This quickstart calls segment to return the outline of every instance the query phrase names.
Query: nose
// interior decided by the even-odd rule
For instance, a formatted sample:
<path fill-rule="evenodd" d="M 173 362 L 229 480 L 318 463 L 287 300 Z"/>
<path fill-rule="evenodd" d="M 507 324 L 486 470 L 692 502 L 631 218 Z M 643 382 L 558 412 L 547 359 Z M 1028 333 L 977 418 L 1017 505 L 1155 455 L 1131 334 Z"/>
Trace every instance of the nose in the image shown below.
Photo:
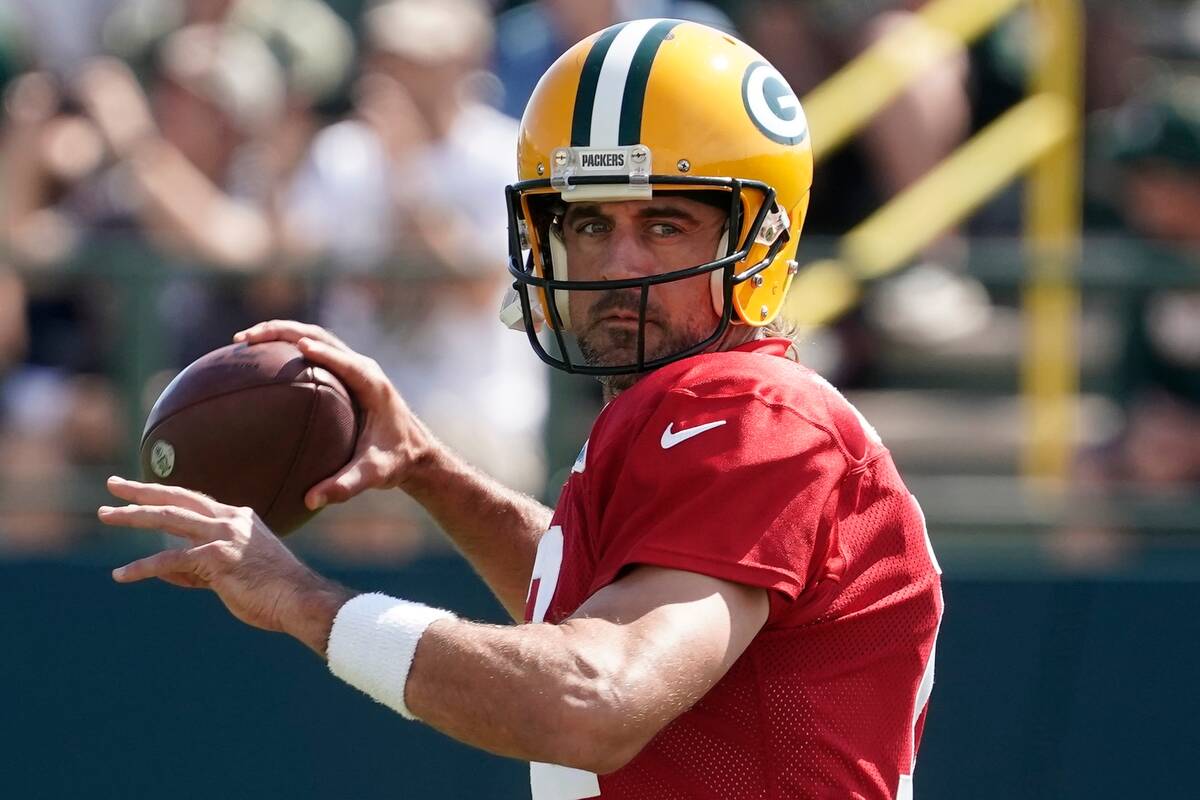
<path fill-rule="evenodd" d="M 657 273 L 657 264 L 652 250 L 632 226 L 620 226 L 611 234 L 606 262 L 602 267 L 602 280 L 612 280 L 644 277 Z"/>

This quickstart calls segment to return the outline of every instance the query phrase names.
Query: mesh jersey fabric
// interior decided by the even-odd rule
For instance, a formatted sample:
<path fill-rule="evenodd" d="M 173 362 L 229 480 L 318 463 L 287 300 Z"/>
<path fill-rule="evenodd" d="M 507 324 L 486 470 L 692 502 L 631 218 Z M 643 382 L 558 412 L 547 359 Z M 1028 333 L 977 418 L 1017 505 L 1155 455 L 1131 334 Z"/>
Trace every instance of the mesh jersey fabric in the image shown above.
<path fill-rule="evenodd" d="M 766 589 L 771 599 L 768 621 L 731 669 L 697 704 L 669 724 L 626 767 L 597 779 L 604 800 L 782 800 L 786 798 L 891 798 L 905 795 L 924 721 L 922 682 L 930 682 L 934 645 L 942 608 L 939 571 L 926 537 L 922 515 L 872 428 L 842 396 L 818 375 L 786 358 L 786 340 L 760 340 L 734 350 L 697 356 L 660 368 L 606 406 L 560 495 L 551 526 L 561 532 L 562 558 L 556 575 L 539 575 L 531 587 L 527 617 L 540 605 L 547 623 L 565 620 L 590 596 L 638 564 L 680 569 Z"/>

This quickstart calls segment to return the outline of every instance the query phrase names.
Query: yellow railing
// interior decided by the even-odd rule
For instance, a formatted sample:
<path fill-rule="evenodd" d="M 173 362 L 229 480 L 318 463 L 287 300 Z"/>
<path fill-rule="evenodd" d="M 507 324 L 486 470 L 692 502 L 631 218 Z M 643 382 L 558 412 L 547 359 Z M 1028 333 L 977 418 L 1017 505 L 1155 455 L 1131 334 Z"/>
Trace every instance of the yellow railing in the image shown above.
<path fill-rule="evenodd" d="M 850 309 L 858 299 L 862 282 L 894 272 L 1016 178 L 1028 174 L 1025 233 L 1030 265 L 1024 292 L 1026 330 L 1021 378 L 1029 423 L 1023 470 L 1032 478 L 1063 478 L 1069 467 L 1073 437 L 1072 409 L 1078 383 L 1077 326 L 1078 293 L 1073 277 L 1079 234 L 1082 11 L 1078 0 L 932 0 L 908 24 L 895 28 L 805 98 L 804 104 L 814 135 L 814 156 L 819 161 L 837 149 L 924 73 L 1025 5 L 1033 20 L 1032 71 L 1028 97 L 988 126 L 947 159 L 842 238 L 836 257 L 807 265 L 795 279 L 785 313 L 800 325 L 822 325 Z"/>

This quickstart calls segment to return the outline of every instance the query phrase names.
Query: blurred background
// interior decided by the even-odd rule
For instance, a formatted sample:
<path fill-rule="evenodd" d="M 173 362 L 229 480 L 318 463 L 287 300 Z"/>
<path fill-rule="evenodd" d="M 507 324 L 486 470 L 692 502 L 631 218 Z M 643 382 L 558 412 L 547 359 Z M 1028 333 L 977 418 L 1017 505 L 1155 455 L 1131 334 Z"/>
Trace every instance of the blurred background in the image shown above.
<path fill-rule="evenodd" d="M 598 383 L 550 372 L 496 316 L 507 281 L 503 187 L 514 179 L 517 119 L 541 72 L 575 40 L 625 18 L 665 16 L 692 19 L 733 31 L 773 61 L 805 100 L 819 165 L 788 314 L 801 328 L 805 361 L 843 389 L 877 427 L 922 505 L 945 573 L 947 610 L 917 783 L 920 798 L 1187 796 L 1200 739 L 1194 731 L 1200 576 L 1200 1 L 1100 0 L 532 0 L 0 0 L 0 640 L 7 645 L 0 681 L 9 715 L 0 729 L 0 797 L 528 797 L 524 766 L 473 752 L 390 715 L 329 678 L 296 644 L 237 627 L 212 597 L 159 587 L 113 587 L 107 569 L 160 544 L 151 536 L 100 530 L 93 517 L 108 473 L 135 474 L 141 428 L 153 399 L 179 369 L 253 322 L 282 316 L 321 323 L 376 360 L 438 435 L 492 475 L 552 503 L 600 404 Z M 391 591 L 497 621 L 500 611 L 412 503 L 378 493 L 324 513 L 288 542 L 319 566 L 359 588 Z"/>

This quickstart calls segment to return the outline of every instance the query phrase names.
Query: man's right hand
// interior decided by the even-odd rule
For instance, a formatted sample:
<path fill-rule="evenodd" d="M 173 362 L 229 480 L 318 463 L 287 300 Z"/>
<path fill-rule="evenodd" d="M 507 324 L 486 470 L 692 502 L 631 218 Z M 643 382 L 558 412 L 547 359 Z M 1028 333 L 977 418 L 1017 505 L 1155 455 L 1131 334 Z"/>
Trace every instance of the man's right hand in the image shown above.
<path fill-rule="evenodd" d="M 272 341 L 287 341 L 295 344 L 306 359 L 327 369 L 339 378 L 352 394 L 364 417 L 355 452 L 349 463 L 339 472 L 310 488 L 305 497 L 306 506 L 315 510 L 329 503 L 343 502 L 370 488 L 402 488 L 421 456 L 427 454 L 434 445 L 432 438 L 389 381 L 376 361 L 355 352 L 329 331 L 319 326 L 292 321 L 273 320 L 257 324 L 234 335 L 234 342 L 250 344 Z"/>

